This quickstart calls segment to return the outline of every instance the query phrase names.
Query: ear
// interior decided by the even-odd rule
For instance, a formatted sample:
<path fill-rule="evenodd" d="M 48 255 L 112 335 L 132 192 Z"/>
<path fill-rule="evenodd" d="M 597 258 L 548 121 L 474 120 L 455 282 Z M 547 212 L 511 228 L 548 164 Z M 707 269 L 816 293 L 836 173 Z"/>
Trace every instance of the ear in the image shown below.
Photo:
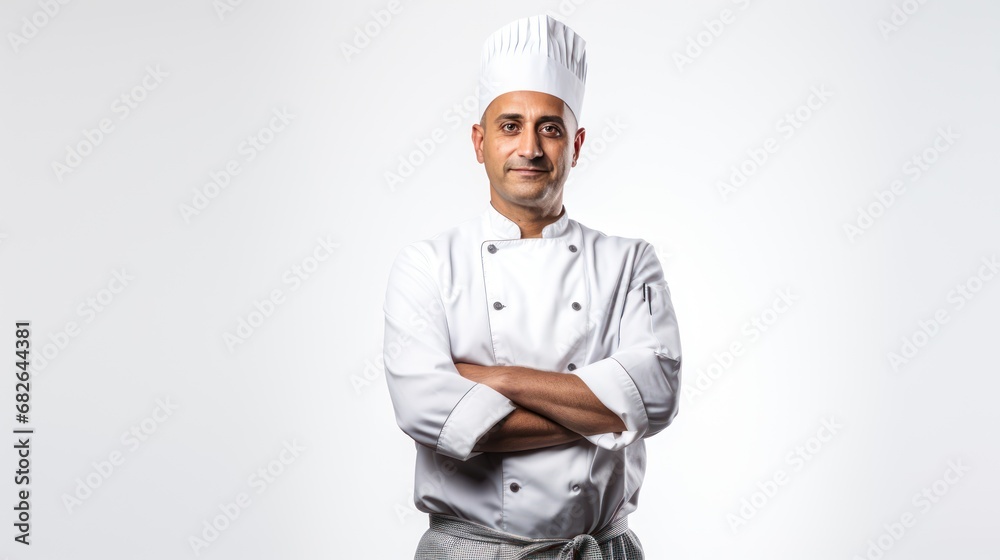
<path fill-rule="evenodd" d="M 571 166 L 575 166 L 577 162 L 579 156 L 585 139 L 585 128 L 579 128 L 575 134 L 574 143 L 574 151 L 573 158 Z"/>
<path fill-rule="evenodd" d="M 485 161 L 483 147 L 485 132 L 483 128 L 480 124 L 473 124 L 472 126 L 471 137 L 474 149 L 476 153 L 477 161 L 482 164 Z"/>

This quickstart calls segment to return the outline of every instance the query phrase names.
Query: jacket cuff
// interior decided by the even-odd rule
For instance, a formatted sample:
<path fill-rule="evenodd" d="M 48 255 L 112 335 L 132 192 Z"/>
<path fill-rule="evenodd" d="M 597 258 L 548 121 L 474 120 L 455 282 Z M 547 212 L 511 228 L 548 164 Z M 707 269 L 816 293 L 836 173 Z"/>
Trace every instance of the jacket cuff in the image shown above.
<path fill-rule="evenodd" d="M 578 376 L 607 408 L 616 414 L 625 423 L 626 431 L 583 436 L 592 443 L 607 450 L 617 450 L 632 443 L 641 437 L 649 425 L 645 407 L 638 389 L 628 372 L 616 359 L 610 357 L 576 369 L 572 373 Z"/>
<path fill-rule="evenodd" d="M 498 422 L 512 412 L 516 408 L 509 399 L 485 384 L 476 383 L 462 398 L 452 410 L 444 424 L 439 435 L 436 452 L 463 461 L 482 453 L 473 451 L 475 444 Z"/>

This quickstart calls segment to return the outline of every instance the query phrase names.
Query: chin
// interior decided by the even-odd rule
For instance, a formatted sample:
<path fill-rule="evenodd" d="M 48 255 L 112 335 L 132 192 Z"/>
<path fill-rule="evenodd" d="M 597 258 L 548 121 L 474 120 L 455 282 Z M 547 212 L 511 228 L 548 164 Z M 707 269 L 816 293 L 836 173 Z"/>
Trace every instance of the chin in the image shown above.
<path fill-rule="evenodd" d="M 522 201 L 535 201 L 543 199 L 547 192 L 547 188 L 535 184 L 531 184 L 522 188 L 515 187 L 506 190 L 512 199 Z"/>

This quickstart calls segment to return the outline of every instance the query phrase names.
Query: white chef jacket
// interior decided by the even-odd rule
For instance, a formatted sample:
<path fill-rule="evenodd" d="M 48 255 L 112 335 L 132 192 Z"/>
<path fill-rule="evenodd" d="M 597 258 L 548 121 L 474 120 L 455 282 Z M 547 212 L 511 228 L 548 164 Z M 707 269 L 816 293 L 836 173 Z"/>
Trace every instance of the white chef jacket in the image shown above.
<path fill-rule="evenodd" d="M 596 531 L 636 510 L 645 468 L 645 439 L 666 428 L 677 413 L 681 362 L 679 331 L 667 284 L 652 245 L 643 240 L 606 235 L 569 218 L 564 205 L 559 219 L 543 228 L 541 238 L 521 239 L 519 226 L 489 205 L 484 213 L 428 239 L 407 245 L 398 252 L 391 268 L 385 300 L 384 366 L 398 426 L 416 442 L 415 505 L 420 511 L 450 515 L 530 538 L 567 538 Z M 594 435 L 558 446 L 511 453 L 473 452 L 474 445 L 495 424 L 515 409 L 515 404 L 494 389 L 458 375 L 456 361 L 484 365 L 514 365 L 555 372 L 571 372 L 580 377 L 604 405 L 622 419 L 628 431 Z"/>

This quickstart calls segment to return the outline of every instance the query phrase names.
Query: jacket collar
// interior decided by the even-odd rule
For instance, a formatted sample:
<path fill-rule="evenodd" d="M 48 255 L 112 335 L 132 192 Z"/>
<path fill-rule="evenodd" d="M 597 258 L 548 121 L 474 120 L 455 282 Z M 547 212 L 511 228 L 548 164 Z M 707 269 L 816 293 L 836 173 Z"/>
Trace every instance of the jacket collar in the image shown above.
<path fill-rule="evenodd" d="M 488 207 L 486 211 L 487 218 L 491 230 L 498 239 L 521 239 L 520 227 L 514 222 L 502 214 L 488 201 Z M 569 218 L 564 204 L 560 217 L 555 221 L 543 227 L 541 234 L 543 238 L 556 238 L 568 235 L 569 229 Z"/>

